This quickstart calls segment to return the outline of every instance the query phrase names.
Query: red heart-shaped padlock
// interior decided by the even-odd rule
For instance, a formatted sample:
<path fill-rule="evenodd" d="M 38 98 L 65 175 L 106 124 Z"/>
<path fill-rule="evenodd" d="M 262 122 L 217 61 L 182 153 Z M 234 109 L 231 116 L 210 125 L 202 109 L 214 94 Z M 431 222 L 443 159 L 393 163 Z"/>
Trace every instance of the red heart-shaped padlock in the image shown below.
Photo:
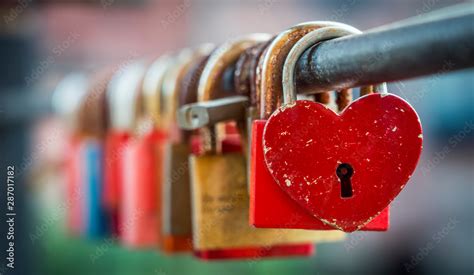
<path fill-rule="evenodd" d="M 398 96 L 386 94 L 372 94 L 360 98 L 352 103 L 339 115 L 321 104 L 309 101 L 298 101 L 294 104 L 283 106 L 270 117 L 265 127 L 263 142 L 266 162 L 269 170 L 279 185 L 289 196 L 321 221 L 347 232 L 358 230 L 379 214 L 401 191 L 414 171 L 420 155 L 422 146 L 422 131 L 419 119 L 413 108 Z"/>

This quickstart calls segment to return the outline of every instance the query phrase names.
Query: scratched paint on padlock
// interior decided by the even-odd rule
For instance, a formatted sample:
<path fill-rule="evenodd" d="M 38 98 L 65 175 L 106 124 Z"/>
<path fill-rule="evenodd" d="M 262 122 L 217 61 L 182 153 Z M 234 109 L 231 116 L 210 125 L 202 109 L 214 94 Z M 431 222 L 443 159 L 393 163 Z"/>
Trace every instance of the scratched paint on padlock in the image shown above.
<path fill-rule="evenodd" d="M 323 230 L 318 232 L 324 232 L 324 230 L 332 230 L 334 227 L 323 222 L 309 213 L 295 201 L 285 193 L 275 181 L 268 169 L 265 160 L 262 140 L 264 130 L 267 120 L 254 120 L 252 127 L 252 140 L 250 178 L 250 214 L 249 219 L 250 224 L 258 228 L 287 228 L 300 229 Z M 366 231 L 384 231 L 388 230 L 389 224 L 389 206 L 384 211 L 365 226 L 360 229 Z M 273 202 L 278 201 L 278 203 Z"/>
<path fill-rule="evenodd" d="M 321 104 L 309 101 L 297 101 L 294 105 L 282 107 L 271 116 L 265 128 L 263 141 L 266 163 L 272 175 L 283 190 L 304 208 L 322 221 L 344 231 L 349 232 L 360 229 L 380 213 L 402 190 L 416 167 L 422 149 L 422 131 L 418 116 L 411 106 L 399 97 L 392 95 L 371 94 L 355 101 L 339 115 L 335 113 Z"/>

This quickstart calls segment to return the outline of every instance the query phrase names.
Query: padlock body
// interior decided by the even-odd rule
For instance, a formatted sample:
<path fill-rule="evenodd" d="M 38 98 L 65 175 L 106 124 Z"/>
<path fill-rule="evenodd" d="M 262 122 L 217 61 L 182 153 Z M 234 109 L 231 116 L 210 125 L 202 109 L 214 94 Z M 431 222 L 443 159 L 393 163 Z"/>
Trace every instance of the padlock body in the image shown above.
<path fill-rule="evenodd" d="M 241 153 L 229 153 L 218 155 L 190 156 L 190 163 L 193 209 L 193 245 L 196 250 L 207 250 L 228 249 L 308 243 L 310 241 L 329 241 L 340 240 L 345 235 L 341 232 L 331 231 L 322 233 L 303 230 L 257 229 L 248 224 L 249 214 L 249 199 L 247 186 L 245 156 Z"/>
<path fill-rule="evenodd" d="M 262 139 L 266 120 L 254 120 L 252 127 L 250 170 L 250 224 L 259 228 L 284 228 L 301 229 L 324 230 L 334 230 L 333 226 L 327 225 L 309 213 L 288 196 L 275 181 L 269 171 L 265 162 Z M 365 231 L 386 231 L 389 226 L 389 206 L 360 230 Z"/>
<path fill-rule="evenodd" d="M 190 152 L 190 146 L 185 143 L 175 143 L 167 142 L 165 149 L 163 179 L 163 191 L 162 200 L 163 204 L 162 225 L 162 233 L 163 237 L 162 250 L 169 253 L 185 251 L 192 251 L 192 234 L 191 211 L 191 203 L 189 177 L 189 167 L 188 160 Z"/>
<path fill-rule="evenodd" d="M 103 238 L 109 234 L 109 222 L 103 203 L 103 142 L 93 139 L 85 139 L 82 144 L 83 168 L 85 190 L 84 188 L 84 203 L 83 207 L 84 219 L 84 232 L 87 237 L 93 239 Z"/>
<path fill-rule="evenodd" d="M 122 155 L 123 155 L 128 141 L 130 138 L 130 134 L 125 131 L 111 131 L 106 138 L 105 144 L 104 181 L 104 194 L 103 198 L 105 207 L 111 222 L 111 233 L 115 236 L 119 236 L 122 226 L 120 222 L 119 210 L 122 199 L 121 200 L 122 191 L 121 193 L 122 181 L 122 172 L 124 168 Z"/>
<path fill-rule="evenodd" d="M 194 256 L 202 260 L 210 261 L 215 260 L 227 260 L 248 259 L 255 260 L 260 258 L 279 257 L 302 257 L 314 255 L 315 251 L 315 246 L 311 243 L 306 244 L 291 244 L 260 247 L 254 247 L 226 249 L 202 250 L 194 250 Z M 242 144 L 240 136 L 234 125 L 230 125 L 234 127 L 226 127 L 226 135 L 222 141 L 222 153 L 236 153 L 242 151 Z M 196 147 L 195 154 L 199 154 L 203 150 L 198 146 L 201 146 L 201 142 L 199 136 L 195 136 L 194 142 Z"/>
<path fill-rule="evenodd" d="M 123 192 L 123 200 L 120 206 L 120 220 L 122 225 L 121 232 L 121 240 L 124 245 L 131 247 L 156 247 L 159 241 L 161 229 L 160 227 L 161 189 L 161 177 L 163 160 L 163 147 L 165 136 L 162 132 L 157 131 L 153 131 L 140 138 L 131 139 L 124 151 L 123 160 L 124 168 L 122 172 L 123 182 L 122 188 Z"/>
<path fill-rule="evenodd" d="M 163 184 L 163 200 L 162 242 L 161 247 L 164 252 L 171 253 L 189 251 L 193 250 L 192 243 L 191 200 L 190 194 L 189 171 L 189 164 L 188 160 L 190 154 L 197 155 L 203 154 L 204 150 L 201 136 L 197 134 L 191 135 L 187 144 L 183 143 L 173 143 L 168 139 L 165 156 L 165 164 Z M 222 152 L 241 152 L 241 147 L 240 138 L 237 133 L 234 127 L 226 127 L 232 130 L 232 135 L 226 135 L 221 142 Z M 205 258 L 219 259 L 221 255 L 218 250 L 208 253 L 204 251 L 195 252 Z M 247 255 L 252 249 L 248 248 L 246 252 L 242 254 L 242 249 L 234 253 L 235 257 Z M 233 254 L 232 248 L 224 251 L 226 258 Z M 298 247 L 298 253 L 300 253 L 300 247 Z M 259 250 L 255 249 L 254 254 Z"/>

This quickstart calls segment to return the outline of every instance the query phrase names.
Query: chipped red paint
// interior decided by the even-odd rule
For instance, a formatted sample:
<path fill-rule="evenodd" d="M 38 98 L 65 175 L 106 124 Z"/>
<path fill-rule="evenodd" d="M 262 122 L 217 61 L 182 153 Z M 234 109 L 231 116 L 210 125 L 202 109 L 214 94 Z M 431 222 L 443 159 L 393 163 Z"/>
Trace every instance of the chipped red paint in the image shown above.
<path fill-rule="evenodd" d="M 309 101 L 298 101 L 292 105 L 284 106 L 272 114 L 265 126 L 263 140 L 265 160 L 270 172 L 283 190 L 302 207 L 325 223 L 344 231 L 351 232 L 361 228 L 384 210 L 403 188 L 414 171 L 422 150 L 422 131 L 419 119 L 414 109 L 402 99 L 394 95 L 372 94 L 360 98 L 352 103 L 339 115 L 321 104 Z M 353 195 L 349 198 L 341 198 L 341 183 L 335 171 L 340 163 L 348 163 L 353 167 L 354 173 L 351 179 Z"/>
<path fill-rule="evenodd" d="M 276 183 L 269 171 L 265 162 L 264 157 L 262 139 L 266 120 L 256 120 L 253 124 L 252 135 L 250 175 L 250 210 L 249 219 L 250 225 L 260 228 L 285 228 L 300 229 L 323 230 L 333 230 L 333 227 L 325 224 L 307 211 L 285 193 Z M 389 206 L 383 212 L 362 228 L 363 231 L 386 231 L 389 226 Z"/>

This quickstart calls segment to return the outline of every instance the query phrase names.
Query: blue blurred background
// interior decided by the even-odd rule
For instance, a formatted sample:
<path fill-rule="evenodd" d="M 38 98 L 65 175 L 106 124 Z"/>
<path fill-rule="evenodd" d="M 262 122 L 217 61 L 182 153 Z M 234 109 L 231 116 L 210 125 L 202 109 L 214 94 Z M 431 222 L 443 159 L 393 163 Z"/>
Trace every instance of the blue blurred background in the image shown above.
<path fill-rule="evenodd" d="M 474 274 L 474 70 L 450 72 L 449 59 L 445 69 L 434 75 L 389 84 L 389 91 L 400 95 L 413 105 L 420 116 L 424 130 L 424 149 L 418 168 L 405 189 L 393 203 L 391 210 L 391 229 L 384 233 L 353 233 L 343 242 L 317 245 L 317 254 L 311 258 L 277 259 L 254 261 L 201 262 L 188 255 L 169 257 L 154 251 L 129 251 L 108 240 L 92 242 L 68 237 L 64 225 L 64 184 L 61 172 L 61 151 L 64 147 L 63 132 L 58 121 L 50 112 L 50 96 L 56 84 L 66 73 L 115 63 L 143 56 L 155 56 L 173 50 L 206 42 L 219 43 L 240 34 L 259 32 L 277 33 L 297 23 L 314 20 L 328 20 L 344 22 L 365 30 L 466 1 L 436 0 L 402 0 L 398 1 L 354 0 L 320 1 L 261 0 L 257 1 L 179 0 L 154 1 L 150 0 L 99 0 L 79 1 L 13 0 L 0 2 L 0 150 L 0 161 L 2 169 L 8 165 L 18 166 L 16 189 L 17 225 L 16 265 L 14 272 L 5 268 L 5 256 L 1 258 L 0 274 L 85 274 L 138 274 L 393 274 Z M 3 253 L 7 227 L 2 225 L 0 232 Z M 95 260 L 91 261 L 91 255 L 101 255 Z"/>

